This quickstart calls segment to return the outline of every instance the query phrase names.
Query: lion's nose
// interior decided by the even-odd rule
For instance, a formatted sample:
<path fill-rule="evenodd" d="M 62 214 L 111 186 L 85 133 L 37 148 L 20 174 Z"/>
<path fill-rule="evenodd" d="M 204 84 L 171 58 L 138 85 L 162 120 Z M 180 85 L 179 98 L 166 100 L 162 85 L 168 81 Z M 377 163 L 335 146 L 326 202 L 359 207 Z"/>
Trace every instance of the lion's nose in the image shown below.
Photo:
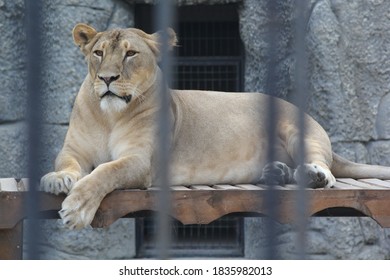
<path fill-rule="evenodd" d="M 102 76 L 98 76 L 99 79 L 103 80 L 106 84 L 107 86 L 111 85 L 109 84 L 114 81 L 119 79 L 120 75 L 116 75 L 118 76 L 112 76 L 106 77 Z"/>

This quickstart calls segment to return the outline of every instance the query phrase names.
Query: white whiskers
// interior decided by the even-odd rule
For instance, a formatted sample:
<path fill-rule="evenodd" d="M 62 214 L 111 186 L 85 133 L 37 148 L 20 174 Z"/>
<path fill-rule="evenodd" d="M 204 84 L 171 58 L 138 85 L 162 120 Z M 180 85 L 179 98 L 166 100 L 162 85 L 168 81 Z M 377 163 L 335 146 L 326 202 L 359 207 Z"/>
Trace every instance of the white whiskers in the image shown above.
<path fill-rule="evenodd" d="M 134 101 L 137 105 L 141 105 L 145 101 L 146 97 L 139 87 L 135 84 L 127 82 L 119 82 L 111 83 L 108 88 L 104 83 L 98 80 L 94 84 L 94 88 L 95 92 L 100 99 L 100 105 L 101 109 L 106 112 L 120 112 L 127 108 L 128 105 Z M 113 96 L 106 96 L 101 98 L 107 91 L 110 91 L 120 97 L 127 96 L 132 96 L 131 101 L 127 103 L 124 98 L 120 98 Z"/>

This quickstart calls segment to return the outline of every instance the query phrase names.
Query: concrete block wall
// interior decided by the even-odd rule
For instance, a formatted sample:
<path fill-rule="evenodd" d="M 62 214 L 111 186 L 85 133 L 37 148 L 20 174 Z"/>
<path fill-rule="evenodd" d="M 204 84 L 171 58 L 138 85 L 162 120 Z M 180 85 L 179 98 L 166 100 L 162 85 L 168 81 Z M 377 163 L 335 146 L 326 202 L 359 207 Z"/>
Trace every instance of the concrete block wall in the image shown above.
<path fill-rule="evenodd" d="M 326 130 L 330 137 L 335 151 L 347 158 L 358 162 L 390 165 L 389 110 L 390 106 L 389 87 L 390 16 L 390 2 L 357 0 L 350 1 L 328 0 L 312 0 L 307 8 L 309 14 L 306 30 L 306 38 L 309 60 L 309 94 L 308 111 Z M 388 259 L 390 255 L 390 230 L 380 228 L 373 220 L 365 218 L 311 218 L 307 234 L 307 246 L 309 258 L 318 259 Z M 267 40 L 265 33 L 269 24 L 267 13 L 266 1 L 248 0 L 242 2 L 240 12 L 241 35 L 246 49 L 246 61 L 245 90 L 250 91 L 265 91 L 267 72 Z M 294 99 L 294 63 L 295 59 L 292 47 L 294 42 L 294 30 L 290 27 L 295 23 L 292 14 L 294 1 L 279 1 L 280 11 L 276 22 L 281 26 L 277 48 L 277 74 L 276 95 L 289 100 Z M 264 222 L 260 219 L 246 219 L 246 258 L 265 258 Z M 296 241 L 293 227 L 289 226 L 279 225 L 278 238 L 279 256 L 283 258 L 294 258 Z"/>
<path fill-rule="evenodd" d="M 0 83 L 2 86 L 0 97 L 0 177 L 21 176 L 26 166 L 24 163 L 24 156 L 25 152 L 23 138 L 24 133 L 23 124 L 25 108 L 26 92 L 25 81 L 26 76 L 25 67 L 25 35 L 23 31 L 24 2 L 20 0 L 15 1 L 0 1 L 0 31 L 2 35 L 0 42 Z"/>
<path fill-rule="evenodd" d="M 389 80 L 390 22 L 390 2 L 382 0 L 311 0 L 308 7 L 309 18 L 306 31 L 306 40 L 309 52 L 310 94 L 308 110 L 327 130 L 331 138 L 335 151 L 350 159 L 362 162 L 390 165 L 390 126 L 388 121 L 390 114 Z M 45 62 L 43 85 L 45 100 L 44 108 L 45 128 L 44 142 L 48 152 L 42 155 L 43 171 L 51 171 L 55 157 L 62 145 L 74 98 L 86 73 L 85 59 L 73 43 L 71 32 L 74 25 L 79 22 L 91 24 L 99 30 L 116 27 L 133 26 L 134 2 L 154 3 L 154 0 L 104 0 L 100 1 L 86 0 L 43 1 L 45 17 L 43 22 Z M 25 65 L 24 0 L 9 1 L 0 0 L 0 49 L 0 82 L 3 86 L 0 96 L 0 177 L 27 177 L 25 160 L 27 143 L 25 136 Z M 382 229 L 370 220 L 358 218 L 317 218 L 311 220 L 308 233 L 309 253 L 311 258 L 345 259 L 362 258 L 390 258 L 390 231 Z M 44 258 L 132 258 L 135 253 L 135 229 L 133 220 L 122 220 L 111 228 L 100 230 L 87 230 L 76 233 L 61 229 L 56 221 L 44 222 L 45 244 Z M 265 35 L 268 24 L 266 1 L 254 0 L 179 0 L 181 5 L 238 3 L 241 35 L 245 49 L 245 90 L 264 92 L 267 72 L 267 39 Z M 280 13 L 277 20 L 280 25 L 278 52 L 276 95 L 289 100 L 293 99 L 294 82 L 293 21 L 293 0 L 279 1 Z M 262 259 L 265 245 L 261 236 L 264 226 L 262 219 L 246 219 L 246 257 Z M 285 258 L 294 258 L 294 228 L 287 226 L 280 226 L 280 248 Z"/>
<path fill-rule="evenodd" d="M 94 26 L 99 30 L 133 25 L 133 15 L 131 6 L 123 1 L 109 0 L 95 1 L 55 0 L 53 1 L 42 1 L 44 14 L 43 23 L 45 63 L 43 75 L 44 113 L 44 129 L 43 142 L 45 146 L 45 152 L 42 156 L 42 169 L 47 172 L 53 169 L 53 163 L 56 155 L 62 146 L 74 99 L 87 72 L 83 56 L 73 42 L 71 31 L 76 23 L 85 22 Z M 0 32 L 2 36 L 0 43 L 0 82 L 3 87 L 0 96 L 0 177 L 27 177 L 26 159 L 27 149 L 27 143 L 25 127 L 26 95 L 25 49 L 26 39 L 24 28 L 24 0 L 8 1 L 0 1 Z M 135 256 L 135 229 L 134 220 L 125 219 L 119 221 L 108 229 L 86 230 L 75 232 L 68 231 L 62 228 L 57 221 L 49 220 L 42 223 L 42 232 L 45 236 L 42 247 L 42 258 L 49 259 L 102 259 L 131 258 Z"/>

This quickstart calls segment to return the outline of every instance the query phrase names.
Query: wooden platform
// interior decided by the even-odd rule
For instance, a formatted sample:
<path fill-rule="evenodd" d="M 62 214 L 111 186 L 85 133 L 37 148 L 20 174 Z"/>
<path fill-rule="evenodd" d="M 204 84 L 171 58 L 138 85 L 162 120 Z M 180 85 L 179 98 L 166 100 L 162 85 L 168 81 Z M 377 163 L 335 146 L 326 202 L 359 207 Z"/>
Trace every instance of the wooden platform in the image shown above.
<path fill-rule="evenodd" d="M 172 206 L 172 216 L 184 224 L 207 224 L 225 215 L 261 216 L 269 214 L 269 209 L 265 206 L 266 196 L 270 193 L 264 185 L 194 185 L 192 186 L 176 186 L 171 188 Z M 374 179 L 355 180 L 351 179 L 338 179 L 334 187 L 330 189 L 305 190 L 304 194 L 307 199 L 307 216 L 367 216 L 372 218 L 383 227 L 390 227 L 390 181 Z M 21 240 L 15 236 L 22 233 L 21 222 L 27 216 L 25 206 L 27 202 L 27 179 L 17 180 L 13 179 L 0 179 L 0 258 L 17 258 L 21 252 L 11 252 L 11 255 L 4 255 L 4 248 L 13 244 L 9 251 L 21 249 Z M 121 217 L 145 215 L 157 210 L 158 189 L 152 188 L 147 190 L 117 190 L 108 195 L 103 201 L 93 221 L 93 227 L 107 227 Z M 296 185 L 288 185 L 284 187 L 278 186 L 274 192 L 275 204 L 278 214 L 277 220 L 282 223 L 293 223 L 297 216 L 297 204 L 299 192 Z M 39 192 L 39 211 L 47 218 L 58 218 L 57 211 L 60 210 L 64 195 L 60 196 Z"/>
<path fill-rule="evenodd" d="M 265 197 L 268 192 L 266 186 L 262 185 L 218 185 L 210 186 L 204 185 L 182 186 L 175 186 L 171 188 L 172 201 L 172 216 L 184 224 L 207 224 L 225 215 L 234 213 L 248 215 L 268 215 L 268 210 L 265 206 Z M 307 209 L 308 216 L 317 215 L 361 215 L 370 217 L 377 221 L 382 227 L 390 227 L 390 181 L 375 179 L 364 179 L 360 180 L 348 179 L 337 179 L 335 186 L 330 189 L 309 189 L 304 191 L 308 200 Z M 93 227 L 104 227 L 108 226 L 120 218 L 130 214 L 135 215 L 157 210 L 158 189 L 151 188 L 147 190 L 117 190 L 107 196 L 102 203 L 93 222 Z M 27 197 L 27 179 L 17 180 L 12 179 L 0 179 L 0 229 L 11 228 L 26 217 L 25 208 Z M 296 214 L 298 189 L 296 185 L 277 186 L 275 192 L 279 214 L 278 220 L 282 223 L 289 223 L 294 221 Z M 57 218 L 56 214 L 49 215 L 60 210 L 64 195 L 55 195 L 39 192 L 40 210 L 47 217 Z"/>

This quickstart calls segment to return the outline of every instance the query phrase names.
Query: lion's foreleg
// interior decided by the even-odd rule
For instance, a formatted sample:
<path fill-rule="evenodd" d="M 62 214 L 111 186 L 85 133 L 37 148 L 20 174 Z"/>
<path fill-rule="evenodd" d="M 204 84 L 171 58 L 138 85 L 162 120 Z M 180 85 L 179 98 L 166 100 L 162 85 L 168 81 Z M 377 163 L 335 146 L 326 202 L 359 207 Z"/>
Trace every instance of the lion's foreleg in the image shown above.
<path fill-rule="evenodd" d="M 62 209 L 60 212 L 64 224 L 70 228 L 82 228 L 88 226 L 92 221 L 101 202 L 106 195 L 116 189 L 121 188 L 143 188 L 151 186 L 150 159 L 144 159 L 138 156 L 128 156 L 106 163 L 100 165 L 92 172 L 78 181 L 62 204 Z"/>

